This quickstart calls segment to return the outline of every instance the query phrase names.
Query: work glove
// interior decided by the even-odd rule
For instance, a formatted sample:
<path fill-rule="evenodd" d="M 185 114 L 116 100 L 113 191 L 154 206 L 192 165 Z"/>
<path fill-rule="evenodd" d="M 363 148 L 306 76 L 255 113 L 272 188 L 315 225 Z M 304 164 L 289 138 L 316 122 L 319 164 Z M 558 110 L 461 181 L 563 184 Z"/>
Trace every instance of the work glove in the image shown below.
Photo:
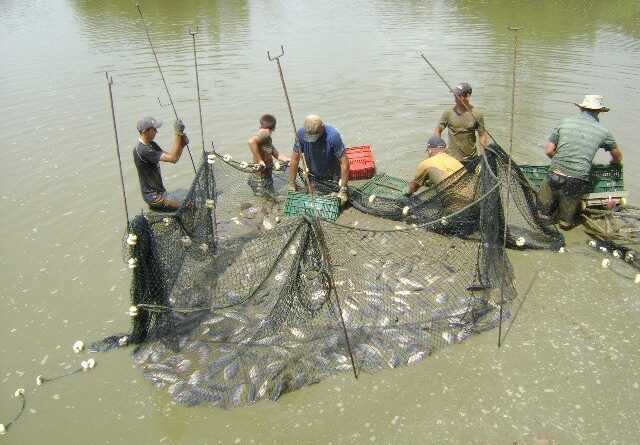
<path fill-rule="evenodd" d="M 175 122 L 174 125 L 174 131 L 176 135 L 182 136 L 184 133 L 185 126 L 182 121 L 182 120 L 178 118 Z"/>
<path fill-rule="evenodd" d="M 341 187 L 339 193 L 338 191 L 337 197 L 340 201 L 342 207 L 344 207 L 348 201 L 348 191 L 347 187 Z"/>
<path fill-rule="evenodd" d="M 189 144 L 189 139 L 186 134 L 183 134 L 182 136 L 182 140 L 181 144 L 183 148 Z"/>

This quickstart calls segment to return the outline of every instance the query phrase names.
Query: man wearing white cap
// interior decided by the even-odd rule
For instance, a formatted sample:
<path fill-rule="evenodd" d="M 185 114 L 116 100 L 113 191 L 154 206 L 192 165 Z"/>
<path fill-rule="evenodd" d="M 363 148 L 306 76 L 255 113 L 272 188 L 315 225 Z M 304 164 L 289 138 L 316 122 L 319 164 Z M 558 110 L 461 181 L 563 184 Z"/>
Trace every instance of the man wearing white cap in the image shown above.
<path fill-rule="evenodd" d="M 304 120 L 303 127 L 298 130 L 297 139 L 294 144 L 290 165 L 290 189 L 295 190 L 295 182 L 300 159 L 300 148 L 297 141 L 301 143 L 306 165 L 312 178 L 319 180 L 331 180 L 336 182 L 340 181 L 340 190 L 337 196 L 343 205 L 348 201 L 347 190 L 347 185 L 349 178 L 349 164 L 346 154 L 346 150 L 340 135 L 336 129 L 323 123 L 318 115 L 308 115 Z"/>
<path fill-rule="evenodd" d="M 137 129 L 139 133 L 139 139 L 133 151 L 134 162 L 138 173 L 141 191 L 144 200 L 152 210 L 176 210 L 180 208 L 182 203 L 176 200 L 170 199 L 163 184 L 159 162 L 177 163 L 181 156 L 183 148 L 190 142 L 184 132 L 185 126 L 179 118 L 174 124 L 174 146 L 171 153 L 164 152 L 154 140 L 163 123 L 150 116 L 144 116 L 138 120 Z"/>
<path fill-rule="evenodd" d="M 576 103 L 581 112 L 580 116 L 568 118 L 554 128 L 546 146 L 546 154 L 551 160 L 548 174 L 539 191 L 540 211 L 543 216 L 551 217 L 555 214 L 561 228 L 568 229 L 575 225 L 575 219 L 582 195 L 587 191 L 589 176 L 593 160 L 599 148 L 602 148 L 611 155 L 611 164 L 622 164 L 622 153 L 611 133 L 599 121 L 599 114 L 610 110 L 602 104 L 603 97 L 598 95 L 586 95 L 582 103 Z"/>

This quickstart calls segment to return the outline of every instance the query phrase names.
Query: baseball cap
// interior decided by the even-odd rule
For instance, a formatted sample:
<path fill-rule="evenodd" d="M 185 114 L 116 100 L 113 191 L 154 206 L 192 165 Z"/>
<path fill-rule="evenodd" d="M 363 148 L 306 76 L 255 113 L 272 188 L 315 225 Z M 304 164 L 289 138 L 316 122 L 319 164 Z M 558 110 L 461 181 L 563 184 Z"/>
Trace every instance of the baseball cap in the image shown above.
<path fill-rule="evenodd" d="M 472 93 L 472 89 L 470 85 L 467 83 L 463 82 L 456 85 L 453 89 L 453 93 L 459 96 L 464 96 L 469 95 Z"/>
<path fill-rule="evenodd" d="M 322 135 L 323 123 L 321 119 L 318 115 L 309 115 L 305 117 L 303 124 L 305 132 L 304 133 L 304 140 L 307 142 L 316 142 L 320 137 Z"/>
<path fill-rule="evenodd" d="M 427 148 L 446 148 L 446 143 L 444 139 L 440 137 L 434 136 L 429 138 L 427 144 Z"/>
<path fill-rule="evenodd" d="M 144 131 L 150 128 L 154 128 L 158 129 L 159 128 L 163 125 L 162 122 L 150 116 L 145 116 L 141 118 L 140 118 L 137 123 L 137 128 L 139 132 Z"/>

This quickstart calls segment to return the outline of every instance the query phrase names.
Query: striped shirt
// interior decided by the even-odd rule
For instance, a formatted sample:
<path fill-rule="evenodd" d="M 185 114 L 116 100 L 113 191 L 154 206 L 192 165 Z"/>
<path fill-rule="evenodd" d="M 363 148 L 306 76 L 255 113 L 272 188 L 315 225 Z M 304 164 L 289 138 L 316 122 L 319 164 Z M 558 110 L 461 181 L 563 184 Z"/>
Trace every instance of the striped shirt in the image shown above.
<path fill-rule="evenodd" d="M 600 124 L 597 115 L 585 110 L 580 116 L 567 118 L 553 130 L 548 140 L 556 145 L 556 152 L 551 160 L 550 171 L 557 171 L 567 176 L 583 180 L 588 180 L 593 160 L 599 147 L 609 151 L 617 147 L 616 143 L 610 131 Z"/>

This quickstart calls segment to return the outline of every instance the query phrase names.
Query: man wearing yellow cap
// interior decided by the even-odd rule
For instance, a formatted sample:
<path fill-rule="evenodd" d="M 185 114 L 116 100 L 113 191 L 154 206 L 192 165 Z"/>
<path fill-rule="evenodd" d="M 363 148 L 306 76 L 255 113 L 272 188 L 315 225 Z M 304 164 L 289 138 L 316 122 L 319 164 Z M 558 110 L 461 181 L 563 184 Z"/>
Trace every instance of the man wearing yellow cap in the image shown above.
<path fill-rule="evenodd" d="M 566 230 L 575 225 L 575 219 L 582 195 L 587 192 L 589 176 L 593 160 L 599 148 L 602 148 L 610 154 L 612 164 L 622 164 L 622 153 L 611 133 L 599 122 L 599 113 L 610 111 L 602 103 L 603 97 L 598 95 L 586 95 L 582 103 L 576 103 L 581 112 L 580 116 L 567 118 L 553 129 L 546 146 L 546 155 L 552 159 L 547 176 L 540 188 L 538 195 L 540 206 L 540 213 L 546 217 L 556 217 L 560 227 Z"/>

